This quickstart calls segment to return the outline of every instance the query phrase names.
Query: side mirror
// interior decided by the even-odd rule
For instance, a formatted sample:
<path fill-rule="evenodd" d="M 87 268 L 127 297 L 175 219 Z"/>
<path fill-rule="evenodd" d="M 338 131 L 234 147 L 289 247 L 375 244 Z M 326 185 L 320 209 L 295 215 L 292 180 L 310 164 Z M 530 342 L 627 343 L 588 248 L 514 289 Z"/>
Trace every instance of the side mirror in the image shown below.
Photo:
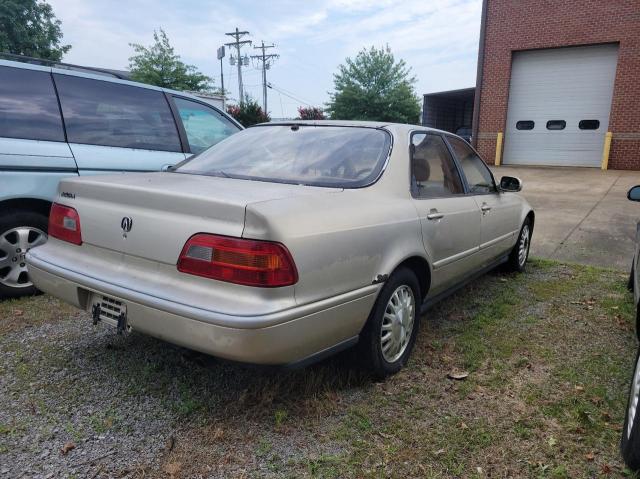
<path fill-rule="evenodd" d="M 517 192 L 521 191 L 522 187 L 522 183 L 520 179 L 516 177 L 503 176 L 500 181 L 500 190 L 507 192 Z"/>
<path fill-rule="evenodd" d="M 635 185 L 637 186 L 634 186 L 628 191 L 627 196 L 628 200 L 633 201 L 640 201 L 640 185 Z"/>

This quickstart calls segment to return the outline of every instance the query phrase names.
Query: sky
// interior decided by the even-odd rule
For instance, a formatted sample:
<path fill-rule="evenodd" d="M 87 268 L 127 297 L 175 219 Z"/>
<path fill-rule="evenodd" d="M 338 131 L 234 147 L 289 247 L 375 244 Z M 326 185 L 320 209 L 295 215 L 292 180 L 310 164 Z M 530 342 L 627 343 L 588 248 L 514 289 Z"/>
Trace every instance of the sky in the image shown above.
<path fill-rule="evenodd" d="M 267 72 L 267 79 L 276 89 L 268 89 L 268 109 L 272 118 L 295 118 L 299 106 L 324 106 L 333 88 L 333 75 L 348 56 L 353 58 L 362 48 L 389 46 L 396 57 L 404 59 L 416 78 L 415 91 L 419 94 L 475 86 L 476 69 L 482 0 L 273 0 L 269 1 L 141 0 L 48 0 L 58 18 L 62 21 L 63 43 L 73 47 L 62 60 L 71 63 L 117 69 L 128 69 L 128 58 L 134 53 L 129 43 L 152 44 L 154 30 L 163 28 L 181 59 L 213 78 L 215 86 L 220 87 L 220 62 L 215 58 L 218 46 L 233 40 L 224 34 L 238 29 L 251 32 L 247 37 L 256 46 L 263 42 L 277 45 L 268 52 L 281 55 Z M 246 92 L 262 104 L 262 76 L 257 64 L 253 63 L 242 72 Z M 228 50 L 223 65 L 225 87 L 233 101 L 238 98 L 237 67 L 229 65 Z M 250 46 L 242 49 L 242 54 L 256 55 L 259 51 Z"/>

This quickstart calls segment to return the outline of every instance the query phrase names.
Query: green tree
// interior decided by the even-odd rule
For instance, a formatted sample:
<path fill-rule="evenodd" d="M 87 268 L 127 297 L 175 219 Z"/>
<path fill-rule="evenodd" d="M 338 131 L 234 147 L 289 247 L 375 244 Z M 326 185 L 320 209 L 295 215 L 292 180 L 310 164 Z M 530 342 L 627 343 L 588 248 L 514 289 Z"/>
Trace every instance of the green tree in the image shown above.
<path fill-rule="evenodd" d="M 183 63 L 178 55 L 174 51 L 165 32 L 160 28 L 159 33 L 154 30 L 154 44 L 148 47 L 138 44 L 129 44 L 135 50 L 135 55 L 129 58 L 129 68 L 131 72 L 132 79 L 145 83 L 172 89 L 194 91 L 206 91 L 212 89 L 212 79 L 198 71 L 195 66 Z"/>
<path fill-rule="evenodd" d="M 269 122 L 270 118 L 268 114 L 264 112 L 262 108 L 258 103 L 258 102 L 247 95 L 245 95 L 245 100 L 240 105 L 229 105 L 226 111 L 245 127 L 260 123 Z"/>
<path fill-rule="evenodd" d="M 361 50 L 354 60 L 347 58 L 344 64 L 339 66 L 339 71 L 334 76 L 334 92 L 330 94 L 330 101 L 327 105 L 327 109 L 332 119 L 386 121 L 404 123 L 418 123 L 420 108 L 419 100 L 414 89 L 415 77 L 411 76 L 411 70 L 402 59 L 396 61 L 388 46 L 381 49 L 372 48 Z"/>
<path fill-rule="evenodd" d="M 61 60 L 63 55 L 70 50 L 71 45 L 61 45 L 62 36 L 61 23 L 55 16 L 51 6 L 44 1 L 32 0 L 0 0 L 0 51 L 15 54 L 35 57 L 57 61 Z"/>

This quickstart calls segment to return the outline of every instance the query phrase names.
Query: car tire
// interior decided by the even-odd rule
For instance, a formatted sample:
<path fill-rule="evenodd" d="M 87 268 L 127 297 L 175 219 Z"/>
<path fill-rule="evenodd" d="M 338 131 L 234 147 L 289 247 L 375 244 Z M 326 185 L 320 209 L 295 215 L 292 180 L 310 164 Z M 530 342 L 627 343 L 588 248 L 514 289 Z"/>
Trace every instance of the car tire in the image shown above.
<path fill-rule="evenodd" d="M 640 372 L 640 348 L 636 355 L 634 371 L 632 376 L 627 407 L 625 411 L 625 420 L 622 432 L 621 447 L 621 452 L 624 460 L 628 467 L 634 471 L 640 469 Z"/>
<path fill-rule="evenodd" d="M 416 275 L 409 269 L 404 267 L 395 271 L 386 282 L 379 294 L 361 336 L 360 347 L 366 368 L 372 371 L 377 378 L 382 379 L 397 372 L 406 364 L 414 345 L 419 329 L 419 325 L 421 301 L 420 288 Z"/>
<path fill-rule="evenodd" d="M 28 279 L 24 254 L 31 248 L 45 242 L 47 237 L 48 218 L 44 215 L 39 213 L 27 211 L 16 211 L 0 216 L 0 297 L 7 298 L 36 294 L 37 290 Z"/>
<path fill-rule="evenodd" d="M 525 269 L 529 254 L 530 242 L 532 233 L 531 222 L 529 218 L 526 218 L 520 230 L 516 243 L 511 251 L 506 265 L 508 270 L 518 272 L 523 272 Z"/>
<path fill-rule="evenodd" d="M 627 285 L 627 289 L 632 292 L 634 291 L 634 271 L 635 257 L 634 259 L 631 268 Z"/>

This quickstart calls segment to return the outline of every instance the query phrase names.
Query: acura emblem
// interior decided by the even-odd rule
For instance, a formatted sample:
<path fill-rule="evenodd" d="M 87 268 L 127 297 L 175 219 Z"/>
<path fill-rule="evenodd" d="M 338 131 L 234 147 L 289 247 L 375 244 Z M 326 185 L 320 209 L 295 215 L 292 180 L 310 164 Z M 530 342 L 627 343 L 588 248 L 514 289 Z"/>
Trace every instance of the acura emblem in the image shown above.
<path fill-rule="evenodd" d="M 132 228 L 133 222 L 132 218 L 130 217 L 123 217 L 121 221 L 121 227 L 126 237 L 126 233 L 130 232 Z"/>

